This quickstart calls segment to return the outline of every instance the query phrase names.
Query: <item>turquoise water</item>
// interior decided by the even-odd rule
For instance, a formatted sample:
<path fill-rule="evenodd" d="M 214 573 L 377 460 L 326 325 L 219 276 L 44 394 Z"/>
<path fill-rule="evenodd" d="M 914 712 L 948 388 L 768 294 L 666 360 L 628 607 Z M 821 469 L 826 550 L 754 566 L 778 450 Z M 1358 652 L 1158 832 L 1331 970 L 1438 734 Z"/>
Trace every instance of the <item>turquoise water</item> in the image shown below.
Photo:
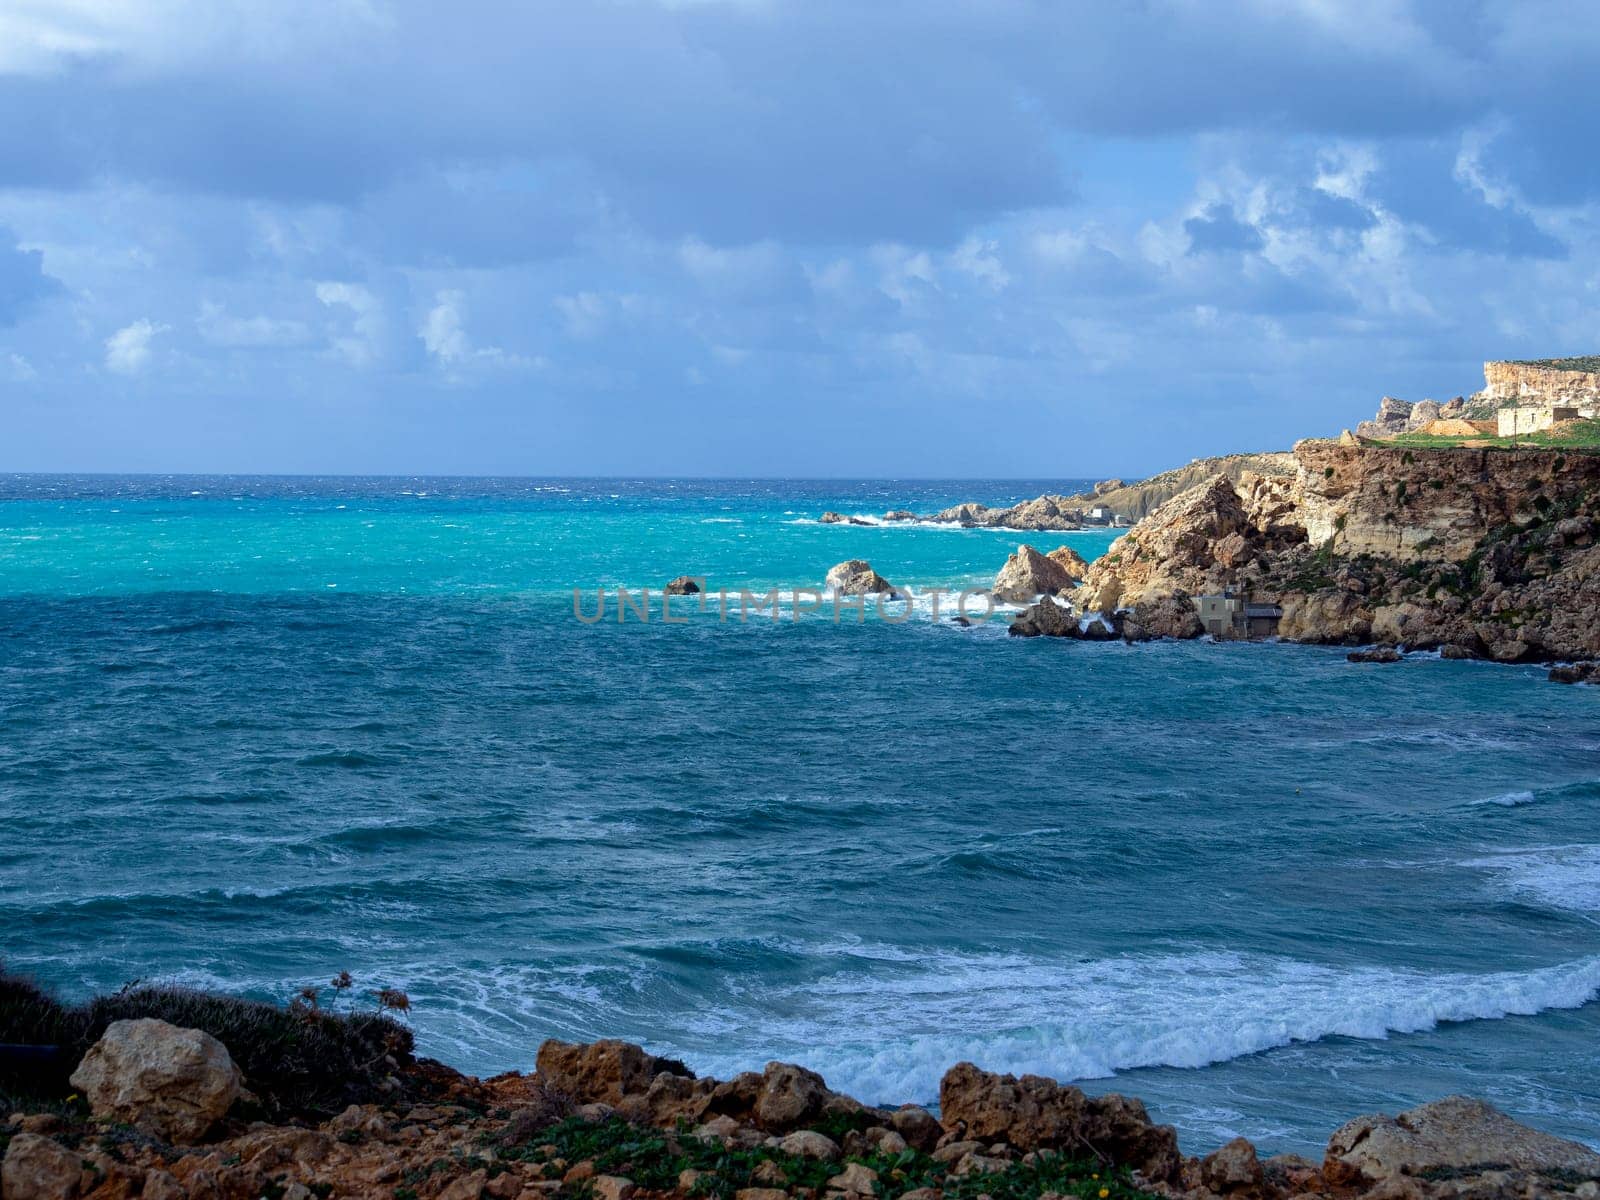
<path fill-rule="evenodd" d="M 937 483 L 15 478 L 0 484 L 0 955 L 73 993 L 161 976 L 278 999 L 340 970 L 409 991 L 422 1049 L 472 1071 L 528 1067 L 542 1037 L 629 1036 L 716 1073 L 793 1057 L 868 1100 L 930 1100 L 942 1069 L 960 1058 L 1142 1095 L 1198 1151 L 1243 1132 L 1270 1149 L 1315 1150 L 1346 1116 L 1466 1090 L 1554 1131 L 1600 1143 L 1600 691 L 1549 686 L 1540 670 L 1415 658 L 1395 667 L 1350 666 L 1339 650 L 1267 645 L 1106 645 L 1006 638 L 1002 621 L 966 629 L 933 621 L 721 620 L 687 606 L 685 624 L 574 620 L 570 588 L 652 584 L 684 572 L 763 590 L 815 586 L 834 561 L 863 556 L 896 583 L 957 588 L 990 579 L 1019 535 L 933 528 L 819 526 L 816 514 L 1013 501 L 1080 481 Z M 1108 534 L 1029 535 L 1099 554 Z"/>

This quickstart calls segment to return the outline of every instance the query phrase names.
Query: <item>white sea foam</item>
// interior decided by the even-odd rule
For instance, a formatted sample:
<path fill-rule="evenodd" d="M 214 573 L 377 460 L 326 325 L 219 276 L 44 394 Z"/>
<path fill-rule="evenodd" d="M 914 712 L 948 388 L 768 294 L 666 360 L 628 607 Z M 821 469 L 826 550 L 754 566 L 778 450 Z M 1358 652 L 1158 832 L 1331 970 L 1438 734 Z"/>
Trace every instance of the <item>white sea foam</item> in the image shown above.
<path fill-rule="evenodd" d="M 772 942 L 768 950 L 829 962 L 828 973 L 779 982 L 730 966 L 690 985 L 646 960 L 602 967 L 509 966 L 485 972 L 441 971 L 435 964 L 396 968 L 394 982 L 411 992 L 424 1049 L 481 1071 L 525 1064 L 538 1037 L 616 1035 L 645 1040 L 655 1050 L 678 1054 L 698 1069 L 723 1076 L 779 1056 L 819 1069 L 833 1086 L 869 1101 L 931 1100 L 943 1070 L 966 1058 L 991 1069 L 1072 1079 L 1100 1078 L 1138 1067 L 1196 1068 L 1297 1043 L 1337 1036 L 1372 1039 L 1428 1030 L 1442 1022 L 1487 1020 L 1583 1006 L 1600 992 L 1600 956 L 1534 970 L 1470 974 L 1378 967 L 1338 967 L 1261 955 L 1212 951 L 1078 961 L 1005 953 L 927 953 L 904 947 L 854 944 L 793 946 Z"/>
<path fill-rule="evenodd" d="M 1470 802 L 1472 806 L 1493 806 L 1512 807 L 1535 803 L 1537 799 L 1533 791 L 1523 790 L 1501 794 L 1476 800 Z"/>
<path fill-rule="evenodd" d="M 1600 844 L 1573 844 L 1527 848 L 1471 860 L 1463 865 L 1489 871 L 1496 886 L 1516 898 L 1553 908 L 1586 913 L 1600 913 Z"/>

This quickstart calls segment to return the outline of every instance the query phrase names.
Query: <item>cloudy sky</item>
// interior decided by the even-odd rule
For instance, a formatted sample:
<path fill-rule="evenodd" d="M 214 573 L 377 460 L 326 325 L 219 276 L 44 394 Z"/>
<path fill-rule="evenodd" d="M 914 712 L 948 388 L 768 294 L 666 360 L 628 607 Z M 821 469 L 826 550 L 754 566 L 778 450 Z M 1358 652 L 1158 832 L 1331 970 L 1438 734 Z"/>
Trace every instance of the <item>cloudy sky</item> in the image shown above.
<path fill-rule="evenodd" d="M 0 0 L 0 469 L 601 474 L 1074 476 L 1153 471 L 1203 453 L 1278 446 L 1354 424 L 1385 394 L 1445 398 L 1480 386 L 1482 359 L 1600 352 L 1600 6 L 1586 0 L 537 0 Z"/>

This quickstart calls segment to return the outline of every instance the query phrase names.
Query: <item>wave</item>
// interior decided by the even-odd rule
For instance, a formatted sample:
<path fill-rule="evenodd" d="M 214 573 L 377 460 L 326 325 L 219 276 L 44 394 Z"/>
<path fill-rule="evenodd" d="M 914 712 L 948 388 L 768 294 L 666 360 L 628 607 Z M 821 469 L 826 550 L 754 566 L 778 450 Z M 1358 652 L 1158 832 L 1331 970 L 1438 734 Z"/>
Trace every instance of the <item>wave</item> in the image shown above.
<path fill-rule="evenodd" d="M 309 767 L 322 767 L 329 766 L 353 769 L 367 768 L 384 765 L 384 760 L 379 757 L 356 751 L 330 751 L 302 757 L 296 761 L 296 766 Z"/>
<path fill-rule="evenodd" d="M 1339 967 L 1256 954 L 1213 951 L 1075 961 L 1022 954 L 933 952 L 847 943 L 830 946 L 765 939 L 640 949 L 610 964 L 523 964 L 461 969 L 420 963 L 394 969 L 395 983 L 410 993 L 423 1049 L 483 1072 L 526 1064 L 541 1037 L 622 1036 L 683 1058 L 698 1070 L 725 1077 L 778 1056 L 820 1070 L 832 1086 L 872 1103 L 931 1101 L 947 1067 L 966 1059 L 992 1070 L 1085 1080 L 1150 1066 L 1193 1069 L 1282 1047 L 1337 1037 L 1377 1039 L 1430 1030 L 1443 1023 L 1495 1019 L 1584 1006 L 1600 993 L 1600 955 L 1535 970 L 1472 974 L 1375 967 Z"/>
<path fill-rule="evenodd" d="M 1520 790 L 1468 802 L 1471 807 L 1491 806 L 1512 807 L 1535 803 L 1537 798 L 1534 792 L 1530 790 Z"/>
<path fill-rule="evenodd" d="M 1496 854 L 1468 861 L 1463 866 L 1489 871 L 1492 875 L 1496 886 L 1515 897 L 1552 908 L 1583 913 L 1600 913 L 1600 844 L 1573 844 L 1528 848 Z"/>

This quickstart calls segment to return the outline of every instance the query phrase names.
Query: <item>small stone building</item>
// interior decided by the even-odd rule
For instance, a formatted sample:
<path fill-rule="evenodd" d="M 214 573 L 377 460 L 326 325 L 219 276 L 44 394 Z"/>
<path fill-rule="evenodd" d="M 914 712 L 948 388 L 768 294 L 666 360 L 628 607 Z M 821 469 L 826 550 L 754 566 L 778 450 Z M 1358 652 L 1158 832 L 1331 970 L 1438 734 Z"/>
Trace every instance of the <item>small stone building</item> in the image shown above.
<path fill-rule="evenodd" d="M 1497 415 L 1497 434 L 1501 437 L 1514 437 L 1543 431 L 1562 421 L 1579 419 L 1581 412 L 1577 406 L 1547 405 L 1518 405 L 1499 409 Z"/>
<path fill-rule="evenodd" d="M 1193 602 L 1206 632 L 1219 639 L 1256 639 L 1276 636 L 1282 615 L 1282 607 L 1272 604 L 1251 602 L 1231 589 L 1227 589 L 1220 593 L 1195 596 Z"/>

